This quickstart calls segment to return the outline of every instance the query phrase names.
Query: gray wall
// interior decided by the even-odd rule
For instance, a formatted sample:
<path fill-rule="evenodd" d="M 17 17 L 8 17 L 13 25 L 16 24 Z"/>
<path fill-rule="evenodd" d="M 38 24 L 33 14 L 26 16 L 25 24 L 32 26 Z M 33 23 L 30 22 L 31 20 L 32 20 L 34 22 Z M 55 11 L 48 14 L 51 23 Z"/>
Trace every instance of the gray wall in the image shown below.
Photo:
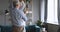
<path fill-rule="evenodd" d="M 33 20 L 32 20 L 34 24 L 38 19 L 39 21 L 39 13 L 40 7 L 39 9 L 40 5 L 40 0 L 33 0 L 32 6 L 33 8 L 32 7 L 33 15 Z"/>
<path fill-rule="evenodd" d="M 0 11 L 2 11 L 0 12 L 1 14 L 3 14 L 3 15 L 0 15 L 0 25 L 5 25 L 6 23 L 5 23 L 5 15 L 4 15 L 4 10 L 8 9 L 8 5 L 10 5 L 8 4 L 9 3 L 8 0 L 0 0 Z M 2 12 L 2 13 L 1 12 Z"/>

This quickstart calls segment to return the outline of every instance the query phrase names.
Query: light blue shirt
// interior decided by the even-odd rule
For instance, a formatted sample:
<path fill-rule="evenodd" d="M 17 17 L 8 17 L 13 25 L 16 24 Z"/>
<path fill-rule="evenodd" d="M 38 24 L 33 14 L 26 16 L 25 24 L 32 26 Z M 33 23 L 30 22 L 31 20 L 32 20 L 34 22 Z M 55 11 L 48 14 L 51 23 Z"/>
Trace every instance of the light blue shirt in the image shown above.
<path fill-rule="evenodd" d="M 14 8 L 11 2 L 10 7 L 10 13 L 12 20 L 12 24 L 16 26 L 22 26 L 24 24 L 23 21 L 27 21 L 27 18 L 23 11 L 25 7 L 23 3 L 21 7 L 19 8 L 21 9 Z"/>
<path fill-rule="evenodd" d="M 23 23 L 24 25 L 23 21 L 27 21 L 27 18 L 23 11 L 15 8 L 12 10 L 11 17 L 12 15 L 13 25 L 20 26 L 22 26 Z"/>

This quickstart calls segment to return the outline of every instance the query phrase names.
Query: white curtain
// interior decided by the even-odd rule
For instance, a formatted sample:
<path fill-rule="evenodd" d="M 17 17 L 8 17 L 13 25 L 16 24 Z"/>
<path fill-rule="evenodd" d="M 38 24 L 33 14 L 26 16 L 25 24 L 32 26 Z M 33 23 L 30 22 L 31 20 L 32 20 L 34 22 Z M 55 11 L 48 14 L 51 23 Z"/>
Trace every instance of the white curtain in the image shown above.
<path fill-rule="evenodd" d="M 48 0 L 47 11 L 47 23 L 56 24 L 58 25 L 58 14 L 57 16 L 58 9 L 57 11 L 58 7 L 58 0 Z"/>

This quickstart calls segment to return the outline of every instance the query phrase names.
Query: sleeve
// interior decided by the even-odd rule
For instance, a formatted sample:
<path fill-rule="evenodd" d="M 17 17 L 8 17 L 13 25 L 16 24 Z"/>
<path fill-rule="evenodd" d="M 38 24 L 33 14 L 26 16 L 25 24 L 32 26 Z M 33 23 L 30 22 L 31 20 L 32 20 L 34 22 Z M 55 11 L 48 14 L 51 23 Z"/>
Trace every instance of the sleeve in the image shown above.
<path fill-rule="evenodd" d="M 26 16 L 23 11 L 19 11 L 20 14 L 23 20 L 26 21 L 28 20 Z"/>

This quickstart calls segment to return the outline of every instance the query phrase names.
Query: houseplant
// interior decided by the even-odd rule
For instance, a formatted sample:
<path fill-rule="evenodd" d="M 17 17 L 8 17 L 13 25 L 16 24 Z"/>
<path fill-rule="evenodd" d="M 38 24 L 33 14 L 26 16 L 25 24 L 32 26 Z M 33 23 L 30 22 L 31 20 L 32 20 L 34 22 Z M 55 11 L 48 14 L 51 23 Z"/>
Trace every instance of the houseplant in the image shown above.
<path fill-rule="evenodd" d="M 37 20 L 37 24 L 36 22 L 37 26 L 42 27 L 42 21 L 41 20 Z"/>

